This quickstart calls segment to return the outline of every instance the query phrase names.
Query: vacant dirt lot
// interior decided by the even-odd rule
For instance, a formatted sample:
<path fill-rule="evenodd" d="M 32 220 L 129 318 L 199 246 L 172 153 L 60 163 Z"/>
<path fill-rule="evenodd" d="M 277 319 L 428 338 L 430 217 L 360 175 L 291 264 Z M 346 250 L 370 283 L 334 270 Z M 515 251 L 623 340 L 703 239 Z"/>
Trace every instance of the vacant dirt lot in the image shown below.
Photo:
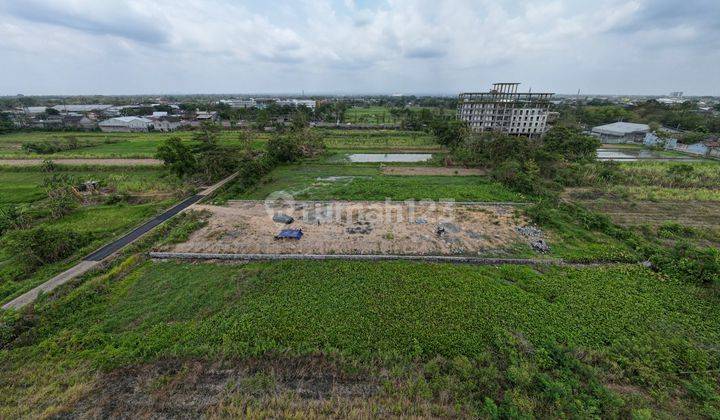
<path fill-rule="evenodd" d="M 212 215 L 207 226 L 192 234 L 188 241 L 163 250 L 175 252 L 261 254 L 390 254 L 417 255 L 485 255 L 501 252 L 520 242 L 530 243 L 528 239 L 517 232 L 516 227 L 525 225 L 525 221 L 516 216 L 512 206 L 500 205 L 445 205 L 437 203 L 419 203 L 347 202 L 320 203 L 302 202 L 267 209 L 263 202 L 234 202 L 227 206 L 198 205 L 196 209 L 209 211 Z M 285 228 L 302 229 L 304 236 L 299 240 L 276 240 L 275 235 Z M 273 213 L 291 215 L 296 220 L 288 225 L 272 222 Z"/>
<path fill-rule="evenodd" d="M 641 201 L 637 202 L 618 200 L 614 201 L 600 200 L 593 201 L 582 201 L 582 203 L 593 210 L 601 212 L 607 215 L 617 224 L 629 226 L 644 224 L 658 225 L 668 221 L 680 223 L 687 226 L 704 227 L 720 227 L 720 222 L 718 215 L 720 204 L 715 202 L 705 202 L 689 201 L 675 202 L 663 201 L 657 202 Z"/>
<path fill-rule="evenodd" d="M 476 168 L 464 168 L 442 167 L 421 166 L 415 167 L 405 167 L 397 166 L 395 167 L 384 167 L 382 170 L 383 174 L 388 175 L 407 175 L 411 176 L 416 175 L 453 176 L 476 176 L 483 175 L 486 173 L 482 169 Z"/>

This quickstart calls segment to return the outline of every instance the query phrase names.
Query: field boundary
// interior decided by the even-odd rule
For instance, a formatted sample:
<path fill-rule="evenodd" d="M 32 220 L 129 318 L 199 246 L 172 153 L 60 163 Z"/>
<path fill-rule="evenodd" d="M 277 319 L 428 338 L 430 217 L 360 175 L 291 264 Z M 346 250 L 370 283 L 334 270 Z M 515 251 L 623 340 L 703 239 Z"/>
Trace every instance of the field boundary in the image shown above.
<path fill-rule="evenodd" d="M 533 202 L 507 202 L 485 201 L 454 201 L 432 200 L 427 200 L 436 204 L 453 204 L 467 206 L 526 206 L 534 204 Z M 324 204 L 347 203 L 374 203 L 405 204 L 410 201 L 420 202 L 426 199 L 419 199 L 417 200 L 407 200 L 403 201 L 399 200 L 295 200 L 294 203 L 313 204 Z M 245 203 L 263 203 L 267 200 L 237 199 L 231 199 L 226 201 L 227 204 L 231 204 L 236 203 L 240 204 Z"/>
<path fill-rule="evenodd" d="M 241 254 L 219 253 L 188 253 L 166 252 L 148 252 L 149 256 L 154 259 L 165 260 L 171 259 L 184 260 L 216 260 L 239 261 L 269 261 L 292 260 L 308 260 L 313 261 L 336 260 L 363 261 L 392 261 L 396 260 L 403 261 L 441 262 L 481 265 L 528 265 L 537 266 L 560 265 L 570 265 L 559 259 L 533 259 L 511 258 L 493 258 L 458 256 L 430 255 L 367 254 Z"/>

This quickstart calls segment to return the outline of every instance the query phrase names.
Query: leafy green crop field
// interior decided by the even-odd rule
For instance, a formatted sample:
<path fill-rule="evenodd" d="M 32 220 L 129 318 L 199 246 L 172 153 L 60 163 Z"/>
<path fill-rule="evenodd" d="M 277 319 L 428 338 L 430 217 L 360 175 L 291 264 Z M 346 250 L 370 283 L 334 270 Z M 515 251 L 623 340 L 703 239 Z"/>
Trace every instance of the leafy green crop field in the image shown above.
<path fill-rule="evenodd" d="M 277 191 L 285 191 L 293 194 L 296 199 L 307 200 L 363 200 L 382 201 L 388 198 L 392 200 L 425 199 L 439 200 L 446 199 L 458 201 L 502 201 L 523 202 L 527 199 L 521 194 L 515 193 L 500 184 L 480 176 L 453 177 L 441 176 L 393 176 L 383 175 L 377 165 L 314 165 L 303 164 L 281 166 L 267 176 L 253 189 L 243 192 L 234 192 L 231 186 L 223 198 L 232 199 L 264 199 L 270 194 Z"/>
<path fill-rule="evenodd" d="M 64 411 L 87 393 L 100 393 L 123 375 L 95 382 L 98 372 L 162 360 L 237 360 L 324 354 L 338 354 L 357 375 L 366 366 L 382 366 L 377 374 L 387 378 L 380 386 L 385 405 L 399 408 L 433 401 L 468 416 L 524 416 L 627 417 L 655 412 L 658 416 L 710 416 L 718 411 L 718 393 L 712 371 L 719 368 L 720 317 L 718 296 L 698 287 L 667 281 L 643 267 L 626 265 L 580 269 L 552 268 L 539 272 L 527 267 L 509 266 L 490 267 L 400 262 L 369 263 L 332 261 L 260 263 L 232 265 L 145 262 L 125 276 L 102 276 L 89 281 L 56 302 L 40 305 L 35 323 L 26 327 L 21 344 L 0 351 L 0 415 L 7 417 Z M 163 384 L 151 381 L 149 391 Z M 335 405 L 349 404 L 340 397 Z"/>

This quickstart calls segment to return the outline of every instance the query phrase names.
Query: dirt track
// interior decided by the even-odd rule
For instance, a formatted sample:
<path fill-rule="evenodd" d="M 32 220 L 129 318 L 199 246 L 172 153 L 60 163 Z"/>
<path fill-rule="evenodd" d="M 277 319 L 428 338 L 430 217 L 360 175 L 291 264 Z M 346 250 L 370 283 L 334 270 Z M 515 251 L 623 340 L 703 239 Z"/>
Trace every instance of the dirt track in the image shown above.
<path fill-rule="evenodd" d="M 128 159 L 118 158 L 102 159 L 80 158 L 64 158 L 60 159 L 51 159 L 54 163 L 64 165 L 85 165 L 108 166 L 157 166 L 162 165 L 162 161 L 155 159 Z M 0 159 L 0 166 L 16 166 L 20 167 L 33 166 L 38 166 L 42 164 L 43 159 Z"/>
<path fill-rule="evenodd" d="M 293 207 L 275 208 L 276 212 L 290 215 L 297 220 L 288 225 L 273 222 L 263 202 L 236 202 L 226 206 L 198 205 L 196 209 L 209 211 L 212 215 L 207 226 L 192 234 L 189 240 L 163 251 L 199 253 L 315 254 L 390 254 L 413 255 L 482 255 L 501 254 L 519 242 L 528 241 L 514 229 L 526 222 L 516 216 L 512 206 L 475 204 L 454 206 L 450 212 L 444 206 L 417 203 L 413 210 L 404 203 L 360 202 L 335 202 L 332 207 L 306 202 L 295 203 Z M 304 234 L 301 240 L 275 240 L 275 235 L 285 228 L 302 229 Z M 438 235 L 438 227 L 444 227 L 444 231 Z"/>

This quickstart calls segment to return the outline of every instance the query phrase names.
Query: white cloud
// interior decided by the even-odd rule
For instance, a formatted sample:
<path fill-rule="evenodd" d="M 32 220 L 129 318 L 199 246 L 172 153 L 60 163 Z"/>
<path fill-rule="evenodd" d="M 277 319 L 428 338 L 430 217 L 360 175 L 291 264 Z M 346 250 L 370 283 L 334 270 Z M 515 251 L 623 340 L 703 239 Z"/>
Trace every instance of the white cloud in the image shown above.
<path fill-rule="evenodd" d="M 707 13 L 685 14 L 680 22 L 667 12 L 674 0 L 600 0 L 590 3 L 579 0 L 442 0 L 280 0 L 270 3 L 259 0 L 239 4 L 229 0 L 157 0 L 151 3 L 137 0 L 29 0 L 22 2 L 0 0 L 0 57 L 5 62 L 10 81 L 0 81 L 0 93 L 13 89 L 38 93 L 36 86 L 58 85 L 72 90 L 85 85 L 84 94 L 103 89 L 130 91 L 283 91 L 304 89 L 325 92 L 392 91 L 404 89 L 422 92 L 438 92 L 483 87 L 493 80 L 514 78 L 553 90 L 574 91 L 576 86 L 564 85 L 557 73 L 585 71 L 600 91 L 606 89 L 638 90 L 618 79 L 597 80 L 596 73 L 603 66 L 614 69 L 625 63 L 628 74 L 648 71 L 642 62 L 673 61 L 659 56 L 655 50 L 682 51 L 685 59 L 693 57 L 718 64 L 718 52 L 702 50 L 709 36 L 717 40 L 720 8 L 712 7 Z M 43 84 L 29 79 L 23 69 L 29 61 L 40 67 L 53 64 L 53 72 L 44 72 Z M 690 92 L 699 82 L 685 79 L 676 72 L 666 71 L 667 84 Z M 688 0 L 684 2 L 710 7 L 708 0 Z M 90 73 L 107 68 L 102 80 Z M 708 81 L 718 83 L 718 75 L 707 72 Z M 583 80 L 574 74 L 566 80 Z M 123 78 L 132 73 L 133 81 Z"/>

